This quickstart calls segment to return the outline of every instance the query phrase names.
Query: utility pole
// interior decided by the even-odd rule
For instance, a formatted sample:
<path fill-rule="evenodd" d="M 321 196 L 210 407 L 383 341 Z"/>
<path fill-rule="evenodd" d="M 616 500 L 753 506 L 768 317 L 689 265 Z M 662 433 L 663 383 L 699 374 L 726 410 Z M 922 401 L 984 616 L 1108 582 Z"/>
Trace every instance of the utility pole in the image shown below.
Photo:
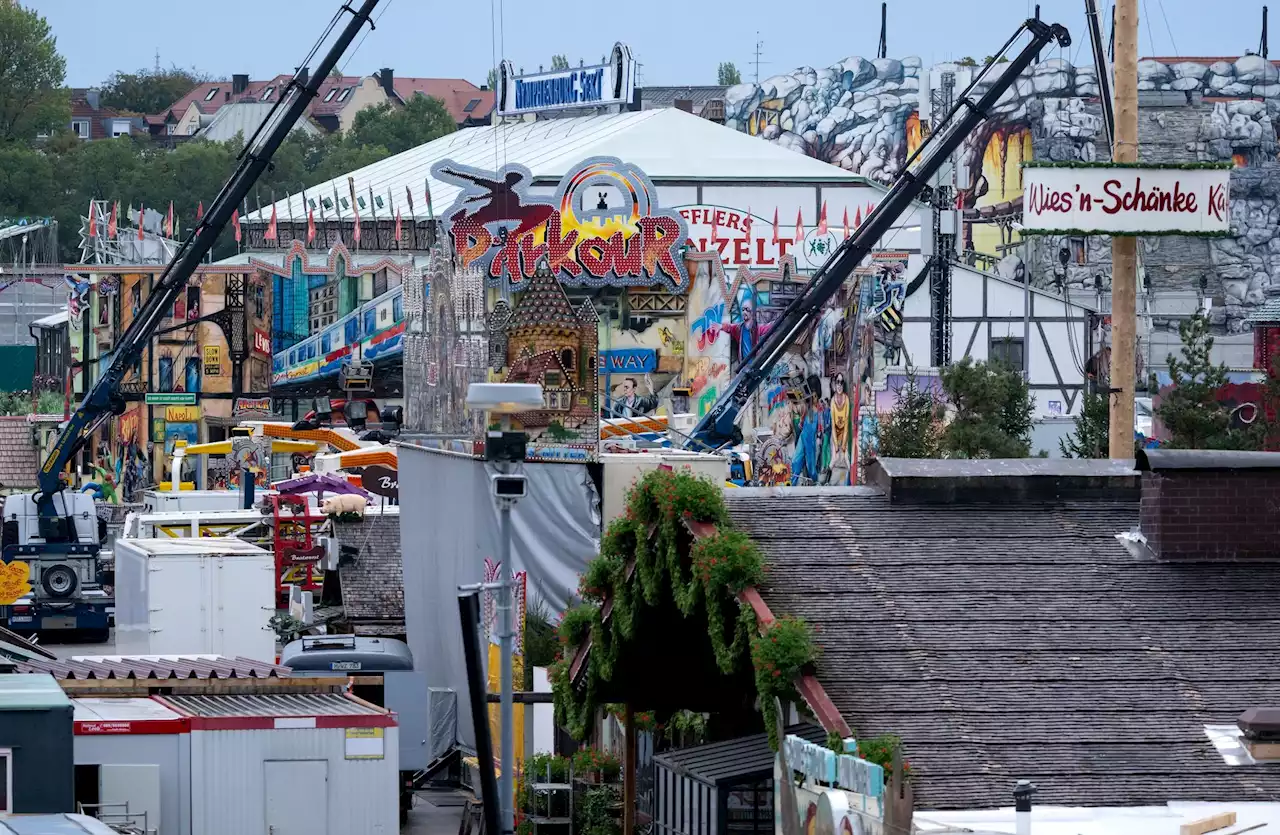
<path fill-rule="evenodd" d="M 755 76 L 754 81 L 758 85 L 760 81 L 760 67 L 762 63 L 762 56 L 763 42 L 760 38 L 760 34 L 757 30 L 757 39 L 755 44 L 754 59 Z"/>
<path fill-rule="evenodd" d="M 1137 248 L 1138 236 L 1113 236 L 1112 315 L 1112 347 L 1110 361 L 1110 397 L 1109 453 L 1112 460 L 1133 458 L 1135 376 Z M 1139 22 L 1138 17 L 1138 0 L 1117 0 L 1115 18 L 1115 90 L 1116 134 L 1113 160 L 1120 163 L 1135 163 L 1139 161 L 1137 67 Z"/>

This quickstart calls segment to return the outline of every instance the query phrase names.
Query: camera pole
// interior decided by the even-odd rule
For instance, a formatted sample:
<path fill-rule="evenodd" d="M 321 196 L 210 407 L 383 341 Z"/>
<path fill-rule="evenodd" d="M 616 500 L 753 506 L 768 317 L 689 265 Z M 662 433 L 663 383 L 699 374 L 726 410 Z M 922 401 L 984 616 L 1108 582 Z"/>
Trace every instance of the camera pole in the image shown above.
<path fill-rule="evenodd" d="M 499 622 L 498 633 L 500 649 L 501 723 L 500 755 L 501 761 L 501 783 L 502 835 L 514 835 L 514 791 L 515 775 L 514 752 L 514 734 L 513 657 L 514 643 L 512 563 L 511 559 L 512 545 L 511 516 L 516 498 L 501 496 L 497 498 L 499 516 L 500 559 Z M 502 421 L 503 431 L 509 431 L 510 419 L 504 415 Z"/>

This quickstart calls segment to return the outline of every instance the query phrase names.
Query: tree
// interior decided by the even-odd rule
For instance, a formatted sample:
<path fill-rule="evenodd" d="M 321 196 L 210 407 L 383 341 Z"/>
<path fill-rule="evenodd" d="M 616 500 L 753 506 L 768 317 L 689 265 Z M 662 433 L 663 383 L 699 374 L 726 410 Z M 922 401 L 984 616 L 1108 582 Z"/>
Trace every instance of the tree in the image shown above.
<path fill-rule="evenodd" d="M 140 114 L 156 114 L 164 111 L 198 85 L 209 80 L 207 75 L 196 71 L 172 67 L 167 70 L 153 70 L 141 69 L 133 73 L 114 72 L 101 86 L 101 105 L 122 111 Z"/>
<path fill-rule="evenodd" d="M 967 67 L 974 67 L 978 66 L 977 62 L 972 56 L 966 56 L 956 62 L 958 66 Z"/>
<path fill-rule="evenodd" d="M 489 90 L 497 90 L 499 82 L 499 73 L 497 69 L 490 68 L 487 75 L 486 85 Z"/>
<path fill-rule="evenodd" d="M 419 146 L 456 130 L 458 126 L 441 101 L 418 93 L 401 108 L 389 102 L 365 109 L 356 114 L 348 139 L 357 146 L 380 146 L 394 154 Z"/>
<path fill-rule="evenodd" d="M 947 457 L 964 458 L 1020 458 L 1029 456 L 1031 421 L 1034 405 L 1027 381 L 1019 371 L 1004 365 L 975 362 L 967 358 L 942 370 L 941 374 L 943 390 L 955 414 L 943 433 L 943 450 Z"/>
<path fill-rule="evenodd" d="M 566 57 L 562 54 L 552 55 L 550 69 L 554 71 L 569 69 L 570 65 Z"/>
<path fill-rule="evenodd" d="M 1271 355 L 1267 370 L 1266 378 L 1263 382 L 1258 405 L 1258 413 L 1251 428 L 1254 434 L 1253 447 L 1259 450 L 1272 451 L 1280 451 L 1280 352 Z"/>
<path fill-rule="evenodd" d="M 1074 419 L 1074 429 L 1067 437 L 1059 440 L 1060 450 L 1065 458 L 1109 458 L 1109 395 L 1100 393 L 1085 393 L 1082 405 L 1082 410 Z"/>
<path fill-rule="evenodd" d="M 942 409 L 932 388 L 920 386 L 913 369 L 908 369 L 905 383 L 896 391 L 897 403 L 890 413 L 880 419 L 878 453 L 879 457 L 914 458 L 942 458 L 941 442 L 942 438 Z"/>
<path fill-rule="evenodd" d="M 65 60 L 57 51 L 55 39 L 45 18 L 15 3 L 0 3 L 0 142 L 14 141 L 29 142 L 39 134 L 67 126 L 70 115 L 69 93 L 62 88 L 65 75 Z"/>
<path fill-rule="evenodd" d="M 993 62 L 994 56 L 989 55 L 984 58 L 984 66 Z M 1008 57 L 1001 56 L 998 60 L 995 60 L 995 63 L 1008 63 Z"/>
<path fill-rule="evenodd" d="M 1231 409 L 1217 398 L 1218 391 L 1229 382 L 1225 364 L 1213 365 L 1210 359 L 1214 340 L 1209 333 L 1210 322 L 1201 310 L 1180 325 L 1181 356 L 1168 355 L 1167 360 L 1173 385 L 1170 391 L 1164 395 L 1156 411 L 1169 435 L 1171 447 L 1183 449 L 1247 449 L 1255 445 L 1248 431 L 1231 426 Z"/>
<path fill-rule="evenodd" d="M 737 85 L 742 83 L 741 75 L 739 71 L 732 62 L 723 62 L 719 64 L 717 73 L 718 79 L 717 83 L 722 86 L 730 86 Z"/>

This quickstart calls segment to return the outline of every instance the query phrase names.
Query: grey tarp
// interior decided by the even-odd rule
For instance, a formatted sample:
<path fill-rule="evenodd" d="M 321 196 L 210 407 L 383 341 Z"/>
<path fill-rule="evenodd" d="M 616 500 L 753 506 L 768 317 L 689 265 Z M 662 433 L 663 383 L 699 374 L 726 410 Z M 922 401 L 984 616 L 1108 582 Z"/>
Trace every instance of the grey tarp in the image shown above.
<path fill-rule="evenodd" d="M 412 717 L 401 711 L 403 769 L 421 768 L 432 759 L 428 743 L 429 688 L 445 688 L 457 691 L 458 739 L 468 748 L 474 745 L 457 603 L 458 586 L 482 582 L 485 558 L 499 559 L 498 514 L 490 489 L 491 465 L 460 454 L 403 444 L 399 448 L 401 545 L 404 562 L 405 615 L 407 638 L 416 664 L 412 680 L 399 682 L 411 691 L 403 694 L 421 715 Z M 512 522 L 512 568 L 528 571 L 528 606 L 541 602 L 554 615 L 561 613 L 576 590 L 580 573 L 599 550 L 599 496 L 584 464 L 523 464 L 528 495 L 515 506 Z"/>

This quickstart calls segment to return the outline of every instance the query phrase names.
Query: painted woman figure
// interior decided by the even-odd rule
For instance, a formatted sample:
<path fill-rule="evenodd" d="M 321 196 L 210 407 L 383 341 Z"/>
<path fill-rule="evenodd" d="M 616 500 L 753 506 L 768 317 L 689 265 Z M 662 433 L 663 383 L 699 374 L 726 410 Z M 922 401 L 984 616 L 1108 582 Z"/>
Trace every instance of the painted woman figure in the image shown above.
<path fill-rule="evenodd" d="M 851 402 L 847 392 L 847 384 L 843 373 L 838 371 L 832 380 L 832 394 L 830 402 L 831 437 L 831 469 L 830 484 L 838 486 L 849 485 L 849 456 L 851 433 Z"/>

